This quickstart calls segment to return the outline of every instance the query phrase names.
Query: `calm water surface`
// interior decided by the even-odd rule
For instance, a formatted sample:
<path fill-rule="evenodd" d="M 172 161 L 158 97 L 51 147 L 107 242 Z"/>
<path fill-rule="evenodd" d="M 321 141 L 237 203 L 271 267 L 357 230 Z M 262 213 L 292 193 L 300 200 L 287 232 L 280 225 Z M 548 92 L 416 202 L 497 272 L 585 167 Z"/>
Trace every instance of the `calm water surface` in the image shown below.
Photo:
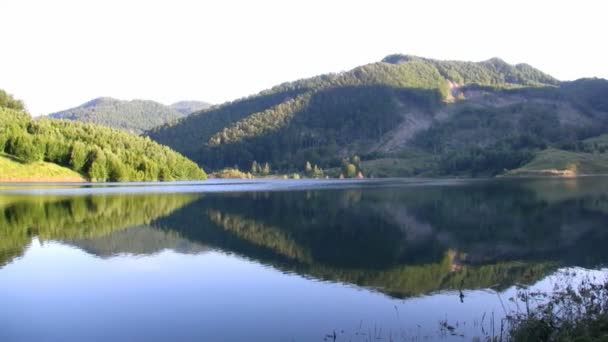
<path fill-rule="evenodd" d="M 520 305 L 511 299 L 521 287 L 550 291 L 555 284 L 575 283 L 585 278 L 605 281 L 608 248 L 608 178 L 593 177 L 573 179 L 474 180 L 288 181 L 212 181 L 201 183 L 78 185 L 2 185 L 0 189 L 0 341 L 334 341 L 356 341 L 467 340 L 499 334 L 501 318 Z M 444 320 L 456 329 L 452 332 L 439 328 Z"/>

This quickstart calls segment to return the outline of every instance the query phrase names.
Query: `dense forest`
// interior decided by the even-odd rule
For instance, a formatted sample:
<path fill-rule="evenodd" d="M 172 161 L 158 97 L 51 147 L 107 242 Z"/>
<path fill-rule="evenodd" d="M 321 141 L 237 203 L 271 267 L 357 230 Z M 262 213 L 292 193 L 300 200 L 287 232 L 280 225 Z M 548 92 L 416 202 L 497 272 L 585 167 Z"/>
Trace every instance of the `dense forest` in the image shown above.
<path fill-rule="evenodd" d="M 380 176 L 385 175 L 371 166 L 375 160 L 391 160 L 398 165 L 409 164 L 396 176 L 427 175 L 496 175 L 522 167 L 548 148 L 579 151 L 584 140 L 608 132 L 608 81 L 600 79 L 583 79 L 572 82 L 562 82 L 526 64 L 511 65 L 497 58 L 482 62 L 440 61 L 413 56 L 391 55 L 379 62 L 365 65 L 343 73 L 329 74 L 282 84 L 252 96 L 214 107 L 153 129 L 145 133 L 155 140 L 172 147 L 206 168 L 215 170 L 234 166 L 248 172 L 254 164 L 269 164 L 273 170 L 284 172 L 302 172 L 307 162 L 324 169 L 339 170 L 345 161 L 359 155 L 362 161 L 360 168 L 364 174 Z"/>
<path fill-rule="evenodd" d="M 44 161 L 64 166 L 81 174 L 93 181 L 125 181 L 186 180 L 203 179 L 207 176 L 197 165 L 169 148 L 147 139 L 115 129 L 92 124 L 46 118 L 34 120 L 23 109 L 23 105 L 4 93 L 0 93 L 4 106 L 0 107 L 0 153 L 4 153 L 17 162 L 28 163 Z"/>
<path fill-rule="evenodd" d="M 195 111 L 198 111 L 209 107 L 208 103 L 193 101 L 183 101 L 167 106 L 157 102 L 146 100 L 139 100 L 125 101 L 107 97 L 102 97 L 91 100 L 77 107 L 65 110 L 60 112 L 49 114 L 50 117 L 58 119 L 74 120 L 89 123 L 98 124 L 121 129 L 138 134 L 157 126 L 183 117 Z"/>

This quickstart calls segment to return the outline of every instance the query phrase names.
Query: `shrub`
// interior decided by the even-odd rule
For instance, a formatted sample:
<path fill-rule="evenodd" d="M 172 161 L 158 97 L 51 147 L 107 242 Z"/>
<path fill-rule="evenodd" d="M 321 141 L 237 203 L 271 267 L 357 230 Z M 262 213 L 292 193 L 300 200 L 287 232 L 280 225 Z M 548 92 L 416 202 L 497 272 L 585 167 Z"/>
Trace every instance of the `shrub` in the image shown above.
<path fill-rule="evenodd" d="M 43 152 L 39 144 L 35 144 L 33 139 L 30 135 L 24 134 L 13 137 L 9 141 L 9 146 L 7 152 L 22 160 L 22 161 L 26 163 L 30 163 L 42 160 Z"/>

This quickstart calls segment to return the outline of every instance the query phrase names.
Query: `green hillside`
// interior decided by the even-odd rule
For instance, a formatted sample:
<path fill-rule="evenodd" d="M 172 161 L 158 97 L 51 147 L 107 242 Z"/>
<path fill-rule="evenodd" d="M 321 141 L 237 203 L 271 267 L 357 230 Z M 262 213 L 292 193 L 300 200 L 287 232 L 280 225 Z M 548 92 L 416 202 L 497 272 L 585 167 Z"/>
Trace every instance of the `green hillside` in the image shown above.
<path fill-rule="evenodd" d="M 528 163 L 514 170 L 509 171 L 506 175 L 515 176 L 538 176 L 547 175 L 564 176 L 587 175 L 608 174 L 608 154 L 596 154 L 581 152 L 568 151 L 553 149 L 547 149 L 537 153 L 533 159 Z"/>
<path fill-rule="evenodd" d="M 358 154 L 362 160 L 361 171 L 377 176 L 446 175 L 494 175 L 520 167 L 532 160 L 538 152 L 550 147 L 565 150 L 575 150 L 582 140 L 608 132 L 608 80 L 586 79 L 570 82 L 562 82 L 526 64 L 511 65 L 497 58 L 482 62 L 441 61 L 406 55 L 390 55 L 380 62 L 361 66 L 343 73 L 329 74 L 282 84 L 253 96 L 214 107 L 150 130 L 146 134 L 160 143 L 170 146 L 205 167 L 214 170 L 236 166 L 247 171 L 255 160 L 258 164 L 268 162 L 274 171 L 301 171 L 307 161 L 322 168 L 339 170 L 343 160 Z M 387 163 L 374 160 L 388 160 L 399 166 L 396 172 L 387 169 Z"/>
<path fill-rule="evenodd" d="M 193 111 L 202 109 L 208 107 L 206 103 L 192 102 L 180 102 L 170 106 L 167 106 L 157 102 L 146 100 L 139 100 L 125 101 L 107 97 L 103 97 L 92 100 L 74 108 L 55 113 L 49 114 L 50 117 L 58 119 L 74 120 L 89 123 L 93 123 L 120 129 L 139 134 L 146 130 L 183 117 L 189 114 Z"/>
<path fill-rule="evenodd" d="M 30 117 L 28 113 L 22 110 L 23 106 L 12 106 L 16 108 L 0 107 L 0 153 L 3 153 L 1 179 L 15 181 L 37 181 L 48 180 L 48 175 L 54 175 L 72 180 L 86 178 L 93 181 L 143 181 L 166 180 L 188 180 L 203 179 L 207 176 L 196 164 L 167 147 L 158 144 L 147 138 L 143 138 L 123 131 L 102 126 L 71 121 L 46 118 L 35 120 Z M 38 180 L 37 175 L 43 177 Z"/>

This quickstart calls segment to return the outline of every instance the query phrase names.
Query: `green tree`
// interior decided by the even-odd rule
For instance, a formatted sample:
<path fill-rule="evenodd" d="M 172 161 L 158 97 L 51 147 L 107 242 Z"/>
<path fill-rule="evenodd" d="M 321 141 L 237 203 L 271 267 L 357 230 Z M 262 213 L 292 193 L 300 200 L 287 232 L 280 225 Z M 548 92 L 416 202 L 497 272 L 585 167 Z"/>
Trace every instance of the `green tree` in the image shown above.
<path fill-rule="evenodd" d="M 107 160 L 105 154 L 99 147 L 94 147 L 89 153 L 87 160 L 88 167 L 87 168 L 87 174 L 89 178 L 93 181 L 102 182 L 108 180 Z"/>
<path fill-rule="evenodd" d="M 254 160 L 252 163 L 251 169 L 251 173 L 253 174 L 257 174 L 259 171 L 259 167 L 257 161 Z"/>
<path fill-rule="evenodd" d="M 43 157 L 43 152 L 39 145 L 36 145 L 33 138 L 28 134 L 21 134 L 10 139 L 8 145 L 8 153 L 13 155 L 18 158 L 27 163 L 33 163 L 31 162 L 41 161 Z"/>
<path fill-rule="evenodd" d="M 348 178 L 352 178 L 356 176 L 357 172 L 357 168 L 354 164 L 350 163 L 348 163 L 344 169 L 343 171 L 346 177 Z"/>
<path fill-rule="evenodd" d="M 313 176 L 317 178 L 319 178 L 323 177 L 324 173 L 322 169 L 315 164 L 313 168 Z"/>
<path fill-rule="evenodd" d="M 107 159 L 108 177 L 109 181 L 117 182 L 128 181 L 129 177 L 128 172 L 126 166 L 122 163 L 118 157 L 113 154 L 109 154 Z M 164 180 L 166 179 L 161 179 Z"/>
<path fill-rule="evenodd" d="M 161 166 L 159 170 L 159 180 L 162 181 L 171 181 L 175 180 L 168 167 L 165 166 Z"/>
<path fill-rule="evenodd" d="M 13 96 L 0 89 L 0 107 L 3 107 L 18 110 L 25 110 L 24 105 L 22 101 L 14 99 Z"/>
<path fill-rule="evenodd" d="M 7 133 L 2 129 L 0 129 L 0 153 L 5 152 L 7 143 L 9 139 L 9 137 Z"/>
<path fill-rule="evenodd" d="M 313 175 L 312 174 L 313 169 L 310 162 L 308 161 L 306 161 L 305 167 L 305 171 L 306 175 L 311 176 L 309 175 Z"/>
<path fill-rule="evenodd" d="M 147 158 L 144 157 L 142 161 L 140 163 L 137 169 L 142 172 L 143 172 L 143 179 L 141 180 L 149 181 L 153 181 L 157 179 L 158 179 L 159 170 L 158 165 L 151 160 Z"/>
<path fill-rule="evenodd" d="M 88 153 L 85 144 L 79 141 L 76 141 L 71 145 L 70 152 L 69 164 L 73 170 L 79 172 L 83 171 L 87 158 Z"/>
<path fill-rule="evenodd" d="M 44 141 L 40 141 L 45 148 L 44 159 L 50 162 L 62 165 L 69 165 L 70 157 L 69 149 L 66 143 L 62 141 L 54 141 L 50 139 L 45 139 Z"/>
<path fill-rule="evenodd" d="M 271 170 L 270 166 L 268 162 L 266 162 L 263 167 L 262 170 L 262 174 L 265 175 L 269 175 L 271 171 Z"/>

